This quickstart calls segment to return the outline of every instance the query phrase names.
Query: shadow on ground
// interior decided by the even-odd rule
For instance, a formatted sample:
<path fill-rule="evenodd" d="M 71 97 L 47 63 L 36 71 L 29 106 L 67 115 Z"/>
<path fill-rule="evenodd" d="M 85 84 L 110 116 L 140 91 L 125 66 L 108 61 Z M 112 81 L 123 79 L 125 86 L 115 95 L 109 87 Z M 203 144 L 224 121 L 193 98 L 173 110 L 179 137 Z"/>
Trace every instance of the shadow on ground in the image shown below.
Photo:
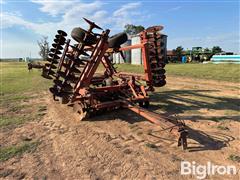
<path fill-rule="evenodd" d="M 183 119 L 195 121 L 198 120 L 210 120 L 215 121 L 228 120 L 228 119 L 232 120 L 239 121 L 239 116 L 235 115 L 236 116 L 210 116 L 206 115 L 202 112 L 198 112 L 201 109 L 205 109 L 214 111 L 217 110 L 227 110 L 238 112 L 239 110 L 240 99 L 235 98 L 223 97 L 219 97 L 207 94 L 205 93 L 210 93 L 219 92 L 216 90 L 169 90 L 162 92 L 156 92 L 151 96 L 151 100 L 152 104 L 149 109 L 151 111 L 156 111 L 161 110 L 165 111 L 167 115 L 176 114 L 183 114 L 187 111 L 190 111 L 190 115 L 181 116 Z M 223 133 L 217 133 L 209 132 L 207 133 L 187 127 L 189 134 L 189 139 L 194 140 L 194 143 L 190 143 L 189 146 L 188 151 L 192 152 L 197 151 L 214 150 L 218 150 L 224 147 L 228 146 L 229 142 L 234 140 L 235 138 L 231 136 L 227 135 Z M 134 113 L 126 109 L 119 109 L 110 112 L 108 111 L 102 112 L 96 116 L 92 117 L 90 121 L 105 121 L 119 119 L 127 122 L 131 124 L 142 121 L 146 121 L 147 120 Z M 153 136 L 160 138 L 160 140 L 165 138 L 161 134 L 161 131 Z M 196 112 L 199 114 L 191 115 L 192 112 Z M 170 139 L 170 141 L 176 141 L 176 139 Z"/>
<path fill-rule="evenodd" d="M 196 130 L 189 127 L 186 127 L 187 130 L 189 134 L 187 139 L 191 139 L 195 141 L 188 144 L 188 151 L 191 152 L 201 151 L 212 150 L 219 150 L 223 148 L 228 146 L 231 141 L 235 140 L 236 139 L 232 136 L 227 135 L 223 133 L 206 133 L 202 131 Z M 161 134 L 162 131 L 158 132 L 158 135 L 156 135 L 157 131 L 155 131 L 154 134 L 150 134 L 153 136 L 160 139 L 159 140 L 157 143 L 161 142 L 162 140 L 166 140 L 174 142 L 177 139 L 172 139 L 163 137 Z"/>
<path fill-rule="evenodd" d="M 192 139 L 198 143 L 192 147 L 190 143 L 190 147 L 189 145 L 188 150 L 190 152 L 200 151 L 211 150 L 219 150 L 223 148 L 223 147 L 227 147 L 231 141 L 235 140 L 236 139 L 232 136 L 222 133 L 206 133 L 202 131 L 191 129 L 193 128 L 187 127 L 187 129 L 189 133 L 189 138 Z"/>
<path fill-rule="evenodd" d="M 152 105 L 150 109 L 153 110 L 162 110 L 170 114 L 178 114 L 183 113 L 187 111 L 191 111 L 199 113 L 192 116 L 182 116 L 187 120 L 210 120 L 214 121 L 229 120 L 233 120 L 238 121 L 240 120 L 239 116 L 235 115 L 213 116 L 208 116 L 203 113 L 197 112 L 199 110 L 204 108 L 209 111 L 222 110 L 227 110 L 236 111 L 236 114 L 240 109 L 239 105 L 240 103 L 240 99 L 234 98 L 222 97 L 212 96 L 203 93 L 210 93 L 219 92 L 216 90 L 171 90 L 169 91 L 159 92 L 155 92 L 151 97 L 151 102 L 155 103 L 155 105 Z"/>
<path fill-rule="evenodd" d="M 223 133 L 209 133 L 209 134 L 202 131 L 196 130 L 189 127 L 186 127 L 189 133 L 189 137 L 187 138 L 194 140 L 195 143 L 190 143 L 188 150 L 190 152 L 200 151 L 213 150 L 219 150 L 227 146 L 229 142 L 234 140 L 235 138 L 231 136 L 227 135 Z M 126 109 L 120 109 L 115 111 L 109 112 L 103 112 L 97 116 L 92 117 L 89 121 L 89 122 L 94 121 L 104 121 L 113 120 L 119 119 L 119 120 L 127 122 L 131 124 L 138 122 L 144 121 L 148 121 L 137 114 Z M 167 140 L 173 142 L 177 141 L 177 138 L 173 139 L 162 136 L 162 130 L 158 131 L 155 131 L 154 134 L 148 134 L 158 138 L 159 138 L 159 143 L 162 140 Z"/>

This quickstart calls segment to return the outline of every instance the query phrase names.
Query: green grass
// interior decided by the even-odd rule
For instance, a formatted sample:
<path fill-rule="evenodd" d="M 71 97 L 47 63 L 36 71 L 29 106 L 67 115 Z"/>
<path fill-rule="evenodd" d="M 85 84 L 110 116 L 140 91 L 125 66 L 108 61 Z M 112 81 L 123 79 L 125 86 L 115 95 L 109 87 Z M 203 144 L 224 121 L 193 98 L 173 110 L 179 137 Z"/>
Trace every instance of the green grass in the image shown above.
<path fill-rule="evenodd" d="M 225 81 L 236 82 L 240 82 L 240 73 L 239 75 L 240 69 L 240 65 L 236 64 L 167 64 L 165 70 L 166 68 L 167 75 L 174 76 L 179 76 L 197 78 L 201 79 L 214 80 Z M 116 66 L 118 71 L 122 71 L 136 73 L 143 73 L 143 66 L 139 65 L 119 64 L 117 65 Z"/>
<path fill-rule="evenodd" d="M 145 146 L 149 148 L 156 149 L 154 148 L 159 148 L 154 144 L 150 143 L 146 143 Z"/>
<path fill-rule="evenodd" d="M 239 73 L 240 69 L 240 65 L 236 64 L 170 64 L 166 66 L 167 74 L 171 75 L 180 76 L 186 76 L 196 78 L 207 79 L 218 80 L 236 82 L 240 82 L 240 75 Z"/>
<path fill-rule="evenodd" d="M 5 161 L 15 156 L 21 156 L 22 154 L 27 152 L 28 153 L 35 151 L 37 147 L 39 144 L 39 142 L 25 142 L 18 145 L 14 145 L 6 147 L 4 147 L 0 148 L 0 162 L 3 161 Z"/>
<path fill-rule="evenodd" d="M 0 124 L 0 128 L 9 126 L 13 126 L 13 125 L 15 126 L 20 125 L 30 120 L 31 119 L 33 118 L 22 116 L 11 116 L 7 115 L 6 117 L 5 115 L 1 117 Z"/>
<path fill-rule="evenodd" d="M 230 159 L 231 160 L 239 163 L 240 161 L 240 156 L 232 154 L 231 154 L 228 159 Z"/>
<path fill-rule="evenodd" d="M 4 62 L 0 62 L 1 83 L 0 84 L 1 93 L 2 95 L 19 93 L 18 94 L 21 95 L 20 93 L 25 93 L 34 91 L 35 93 L 39 92 L 48 88 L 51 83 L 51 81 L 45 80 L 45 79 L 41 77 L 41 71 L 34 68 L 32 72 L 28 72 L 26 63 L 8 62 L 9 63 Z"/>
<path fill-rule="evenodd" d="M 47 110 L 47 106 L 45 105 L 40 105 L 38 108 L 38 112 L 42 112 Z"/>
<path fill-rule="evenodd" d="M 10 129 L 31 120 L 38 119 L 44 115 L 44 111 L 46 110 L 46 106 L 37 105 L 29 103 L 30 104 L 26 103 L 29 100 L 41 95 L 42 91 L 47 90 L 52 82 L 41 77 L 41 71 L 36 69 L 30 72 L 28 72 L 27 68 L 27 64 L 22 62 L 0 62 L 1 84 L 0 82 L 1 97 L 0 95 L 1 108 L 6 109 L 5 113 L 1 116 L 0 121 L 0 128 L 8 127 Z M 34 109 L 38 108 L 34 106 L 39 106 L 37 115 Z M 26 104 L 21 104 L 24 102 Z"/>
<path fill-rule="evenodd" d="M 220 125 L 218 125 L 217 128 L 221 130 L 229 131 L 230 129 L 228 127 Z"/>

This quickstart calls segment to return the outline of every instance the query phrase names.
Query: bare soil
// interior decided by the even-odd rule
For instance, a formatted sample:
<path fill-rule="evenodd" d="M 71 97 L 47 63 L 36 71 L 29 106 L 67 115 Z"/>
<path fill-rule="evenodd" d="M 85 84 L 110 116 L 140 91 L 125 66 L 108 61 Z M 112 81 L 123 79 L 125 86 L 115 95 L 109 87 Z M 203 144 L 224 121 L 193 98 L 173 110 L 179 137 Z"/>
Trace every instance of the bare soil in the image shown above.
<path fill-rule="evenodd" d="M 15 157 L 0 163 L 0 174 L 2 179 L 174 179 L 196 179 L 194 175 L 180 176 L 180 165 L 181 161 L 194 161 L 198 164 L 206 165 L 208 161 L 216 165 L 234 165 L 239 169 L 239 162 L 230 160 L 229 155 L 240 155 L 239 124 L 239 117 L 224 119 L 218 122 L 213 121 L 207 117 L 219 116 L 224 117 L 224 110 L 219 110 L 213 111 L 203 105 L 200 109 L 201 114 L 198 120 L 195 115 L 183 112 L 177 113 L 181 119 L 185 119 L 190 134 L 188 144 L 189 148 L 185 151 L 178 147 L 176 140 L 169 132 L 165 131 L 128 110 L 124 109 L 106 113 L 90 119 L 86 121 L 78 121 L 77 117 L 73 114 L 71 109 L 65 106 L 51 100 L 50 94 L 38 100 L 44 102 L 47 106 L 46 114 L 41 120 L 29 122 L 10 131 L 5 130 L 0 132 L 1 145 L 5 146 L 10 144 L 14 144 L 21 139 L 27 138 L 40 141 L 36 151 L 31 153 L 25 153 L 21 156 Z M 228 97 L 237 98 L 239 94 L 238 84 L 199 80 L 187 78 L 181 78 L 169 77 L 167 86 L 168 90 L 201 90 L 204 94 L 219 97 Z M 221 175 L 208 176 L 207 179 L 239 179 L 239 173 L 234 176 L 229 175 L 219 176 Z M 215 127 L 220 126 L 228 126 L 228 130 L 223 130 Z M 155 111 L 161 111 L 160 108 Z"/>

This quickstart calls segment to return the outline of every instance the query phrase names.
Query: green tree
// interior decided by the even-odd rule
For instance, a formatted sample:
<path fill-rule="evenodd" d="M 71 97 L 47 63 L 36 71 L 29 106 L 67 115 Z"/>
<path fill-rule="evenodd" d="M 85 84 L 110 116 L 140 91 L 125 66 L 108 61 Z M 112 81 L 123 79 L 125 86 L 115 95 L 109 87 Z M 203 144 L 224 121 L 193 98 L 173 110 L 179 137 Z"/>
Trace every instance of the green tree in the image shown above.
<path fill-rule="evenodd" d="M 130 35 L 135 35 L 139 33 L 145 29 L 143 26 L 139 25 L 137 26 L 132 24 L 128 24 L 124 26 L 125 30 L 126 33 Z"/>
<path fill-rule="evenodd" d="M 181 59 L 183 52 L 183 47 L 181 46 L 179 46 L 175 49 L 173 49 L 173 53 L 176 54 L 178 61 L 181 61 Z"/>
<path fill-rule="evenodd" d="M 39 54 L 42 58 L 44 60 L 46 60 L 48 56 L 49 50 L 49 44 L 47 40 L 49 38 L 46 36 L 42 36 L 42 37 L 39 42 L 38 40 L 37 42 L 40 49 Z"/>
<path fill-rule="evenodd" d="M 213 46 L 212 51 L 213 54 L 221 53 L 222 51 L 222 49 L 218 46 Z"/>
<path fill-rule="evenodd" d="M 205 48 L 204 50 L 204 54 L 205 60 L 210 60 L 210 59 L 212 56 L 213 55 L 211 50 L 209 48 Z"/>
<path fill-rule="evenodd" d="M 204 52 L 209 53 L 211 52 L 209 48 L 205 48 L 204 51 Z"/>

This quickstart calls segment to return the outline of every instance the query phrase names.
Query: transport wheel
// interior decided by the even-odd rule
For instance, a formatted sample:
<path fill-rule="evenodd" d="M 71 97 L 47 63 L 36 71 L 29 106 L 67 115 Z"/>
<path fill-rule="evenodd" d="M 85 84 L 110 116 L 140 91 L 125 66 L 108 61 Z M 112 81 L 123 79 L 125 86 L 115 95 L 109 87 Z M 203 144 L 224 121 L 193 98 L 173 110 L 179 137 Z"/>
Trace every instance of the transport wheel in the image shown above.
<path fill-rule="evenodd" d="M 59 98 L 60 103 L 63 104 L 67 104 L 69 101 L 69 97 L 67 96 L 63 96 Z"/>
<path fill-rule="evenodd" d="M 87 112 L 86 107 L 87 106 L 83 104 L 85 103 L 79 102 L 75 102 L 73 105 L 73 110 L 76 114 L 77 112 L 78 118 L 80 121 L 83 120 L 87 119 L 89 116 L 89 112 Z"/>
<path fill-rule="evenodd" d="M 91 34 L 88 35 L 86 40 L 84 41 L 85 34 L 87 33 L 86 30 L 83 29 L 79 27 L 77 27 L 73 29 L 71 33 L 72 38 L 76 41 L 80 43 L 84 43 L 83 42 L 87 45 L 91 45 L 96 43 L 97 39 L 96 37 Z"/>
<path fill-rule="evenodd" d="M 113 36 L 108 39 L 109 47 L 110 48 L 119 48 L 121 44 L 125 43 L 128 39 L 127 34 L 123 32 L 121 33 L 119 33 Z"/>

